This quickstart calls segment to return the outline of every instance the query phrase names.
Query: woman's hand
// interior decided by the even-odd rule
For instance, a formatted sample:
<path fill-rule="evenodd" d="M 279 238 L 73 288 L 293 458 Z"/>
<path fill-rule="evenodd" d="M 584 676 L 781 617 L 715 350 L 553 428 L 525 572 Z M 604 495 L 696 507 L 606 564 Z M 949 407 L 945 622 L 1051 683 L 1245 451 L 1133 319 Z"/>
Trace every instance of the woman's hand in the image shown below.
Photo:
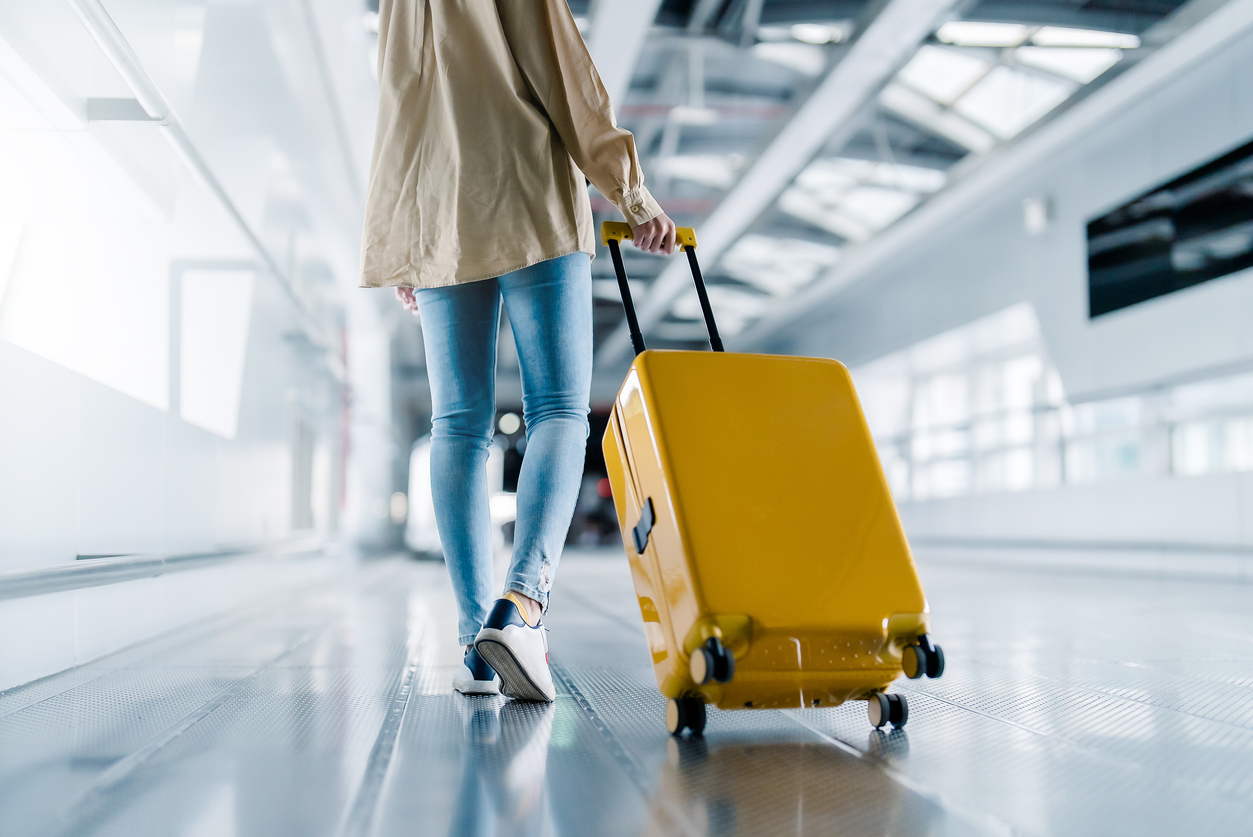
<path fill-rule="evenodd" d="M 405 287 L 395 287 L 396 296 L 405 310 L 410 312 L 417 317 L 419 313 L 418 305 L 413 288 Z"/>
<path fill-rule="evenodd" d="M 664 212 L 654 218 L 633 228 L 633 241 L 636 247 L 647 252 L 669 254 L 675 251 L 676 231 L 676 225 Z"/>

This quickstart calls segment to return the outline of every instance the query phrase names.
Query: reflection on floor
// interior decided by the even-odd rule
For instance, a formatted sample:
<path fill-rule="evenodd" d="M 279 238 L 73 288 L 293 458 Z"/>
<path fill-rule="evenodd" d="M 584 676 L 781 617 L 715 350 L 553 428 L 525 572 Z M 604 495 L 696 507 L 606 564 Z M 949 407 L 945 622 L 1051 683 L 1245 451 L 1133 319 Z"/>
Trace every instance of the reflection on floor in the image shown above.
<path fill-rule="evenodd" d="M 365 565 L 349 579 L 225 617 L 0 695 L 0 834 L 217 835 L 729 835 L 1140 834 L 1253 833 L 1253 587 L 923 566 L 938 637 L 949 655 L 944 679 L 897 685 L 910 693 L 909 727 L 889 734 L 870 731 L 863 704 L 820 710 L 712 712 L 704 738 L 678 741 L 667 736 L 628 576 L 617 552 L 568 555 L 548 619 L 560 697 L 552 706 L 450 695 L 448 685 L 458 652 L 443 565 L 392 560 Z"/>

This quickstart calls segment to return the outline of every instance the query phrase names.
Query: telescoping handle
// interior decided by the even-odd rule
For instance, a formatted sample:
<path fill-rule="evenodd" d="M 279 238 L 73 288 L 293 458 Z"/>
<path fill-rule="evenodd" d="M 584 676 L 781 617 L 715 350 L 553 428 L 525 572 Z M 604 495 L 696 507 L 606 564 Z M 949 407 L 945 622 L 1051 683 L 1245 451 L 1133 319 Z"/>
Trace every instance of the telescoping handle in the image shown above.
<path fill-rule="evenodd" d="M 602 223 L 602 241 L 609 248 L 616 274 L 634 349 L 637 355 L 646 349 L 639 326 L 620 250 L 620 241 L 633 238 L 632 229 L 628 223 L 607 221 Z M 692 228 L 680 227 L 676 229 L 676 242 L 686 253 L 707 328 L 712 351 L 723 352 L 724 348 L 716 324 L 706 288 L 695 252 L 697 244 L 695 232 Z"/>

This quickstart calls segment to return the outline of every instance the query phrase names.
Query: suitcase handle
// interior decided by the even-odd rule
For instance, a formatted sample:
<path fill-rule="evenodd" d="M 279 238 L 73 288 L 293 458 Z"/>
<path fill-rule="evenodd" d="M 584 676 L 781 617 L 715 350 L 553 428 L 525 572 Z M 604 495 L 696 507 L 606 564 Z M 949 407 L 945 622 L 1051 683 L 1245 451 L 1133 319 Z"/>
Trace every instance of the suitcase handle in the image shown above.
<path fill-rule="evenodd" d="M 633 238 L 633 232 L 629 224 L 622 222 L 604 221 L 601 228 L 602 242 L 609 248 L 616 274 L 634 349 L 637 355 L 645 351 L 645 344 L 639 326 L 620 250 L 620 241 Z M 704 281 L 695 252 L 697 244 L 694 228 L 678 227 L 676 231 L 676 242 L 686 253 L 707 328 L 711 349 L 716 352 L 725 352 L 724 347 L 718 331 Z"/>

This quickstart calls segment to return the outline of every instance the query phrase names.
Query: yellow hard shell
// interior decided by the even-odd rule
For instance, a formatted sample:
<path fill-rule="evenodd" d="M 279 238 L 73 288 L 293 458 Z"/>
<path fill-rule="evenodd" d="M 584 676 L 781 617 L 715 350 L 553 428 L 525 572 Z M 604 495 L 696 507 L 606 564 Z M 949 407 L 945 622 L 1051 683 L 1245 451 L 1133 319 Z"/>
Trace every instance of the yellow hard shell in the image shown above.
<path fill-rule="evenodd" d="M 646 351 L 637 357 L 618 396 L 603 444 L 611 485 L 661 691 L 669 697 L 697 693 L 725 708 L 835 704 L 885 687 L 900 674 L 900 647 L 927 629 L 926 602 L 849 373 L 836 360 L 705 352 Z M 735 676 L 729 684 L 696 685 L 688 673 L 689 653 L 715 634 L 736 654 Z M 656 521 L 643 556 L 636 554 L 631 532 L 647 499 L 652 499 Z"/>

